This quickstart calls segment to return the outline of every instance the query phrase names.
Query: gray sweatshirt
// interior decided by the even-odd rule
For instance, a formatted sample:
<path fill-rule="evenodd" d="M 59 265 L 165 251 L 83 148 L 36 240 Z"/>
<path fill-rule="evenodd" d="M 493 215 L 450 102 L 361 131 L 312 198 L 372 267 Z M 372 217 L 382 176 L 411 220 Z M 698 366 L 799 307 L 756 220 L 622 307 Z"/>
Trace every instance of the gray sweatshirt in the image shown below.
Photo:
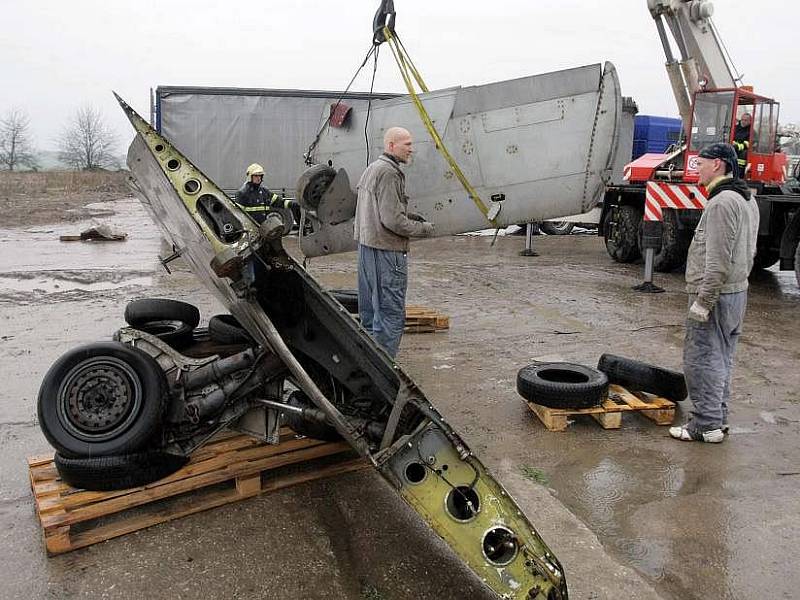
<path fill-rule="evenodd" d="M 433 223 L 417 221 L 409 217 L 407 211 L 408 198 L 405 193 L 405 176 L 393 159 L 384 154 L 369 165 L 361 176 L 357 186 L 358 195 L 354 228 L 354 238 L 359 244 L 385 250 L 408 252 L 410 237 L 424 237 L 433 234 Z"/>
<path fill-rule="evenodd" d="M 687 293 L 698 295 L 697 302 L 706 309 L 712 310 L 721 294 L 733 293 L 746 290 L 748 286 L 748 277 L 753 265 L 759 224 L 759 211 L 756 201 L 744 182 L 728 178 L 718 183 L 712 190 L 709 200 L 696 229 L 688 253 L 685 277 Z M 742 194 L 750 196 L 748 201 Z"/>

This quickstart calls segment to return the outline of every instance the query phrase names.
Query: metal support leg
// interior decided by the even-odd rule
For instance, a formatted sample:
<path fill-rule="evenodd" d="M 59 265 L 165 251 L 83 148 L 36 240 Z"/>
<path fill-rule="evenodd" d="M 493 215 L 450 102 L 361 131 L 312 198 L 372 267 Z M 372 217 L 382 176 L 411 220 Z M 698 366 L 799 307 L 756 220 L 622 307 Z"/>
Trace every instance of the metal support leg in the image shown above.
<path fill-rule="evenodd" d="M 643 283 L 633 287 L 634 290 L 647 293 L 660 293 L 665 291 L 664 289 L 653 284 L 653 273 L 654 249 L 650 247 L 645 249 L 645 270 Z"/>
<path fill-rule="evenodd" d="M 526 246 L 524 250 L 519 253 L 520 256 L 538 256 L 538 253 L 533 250 L 533 223 L 527 223 L 526 228 Z"/>

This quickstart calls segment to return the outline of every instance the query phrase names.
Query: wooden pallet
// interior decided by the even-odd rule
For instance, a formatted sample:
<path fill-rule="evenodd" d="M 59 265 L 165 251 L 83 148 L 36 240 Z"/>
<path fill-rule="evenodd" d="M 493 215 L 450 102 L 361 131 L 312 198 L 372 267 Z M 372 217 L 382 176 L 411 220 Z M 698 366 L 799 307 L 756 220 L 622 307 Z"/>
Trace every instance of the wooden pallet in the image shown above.
<path fill-rule="evenodd" d="M 51 455 L 28 458 L 30 479 L 37 513 L 43 532 L 46 550 L 49 555 L 59 554 L 202 511 L 305 482 L 366 468 L 368 463 L 353 454 L 349 445 L 344 442 L 332 443 L 298 437 L 285 428 L 279 445 L 268 445 L 246 435 L 234 435 L 214 440 L 197 451 L 187 465 L 172 475 L 146 486 L 111 492 L 94 492 L 73 488 L 60 480 Z"/>
<path fill-rule="evenodd" d="M 563 431 L 567 429 L 569 419 L 579 415 L 591 415 L 605 429 L 617 429 L 621 428 L 622 413 L 634 411 L 648 418 L 659 425 L 670 425 L 674 422 L 675 410 L 675 403 L 664 398 L 643 394 L 637 395 L 618 385 L 611 384 L 609 388 L 609 397 L 598 407 L 582 409 L 559 409 L 547 407 L 528 402 L 529 409 L 536 414 L 544 426 L 550 431 Z"/>
<path fill-rule="evenodd" d="M 422 306 L 406 306 L 405 333 L 427 333 L 449 329 L 449 317 L 430 308 Z"/>

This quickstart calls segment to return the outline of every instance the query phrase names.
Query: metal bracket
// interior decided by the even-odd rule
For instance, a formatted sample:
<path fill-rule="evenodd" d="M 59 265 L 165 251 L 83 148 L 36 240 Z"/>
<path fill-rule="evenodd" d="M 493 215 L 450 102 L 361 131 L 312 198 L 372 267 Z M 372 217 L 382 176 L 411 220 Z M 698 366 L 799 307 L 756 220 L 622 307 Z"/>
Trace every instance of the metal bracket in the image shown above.
<path fill-rule="evenodd" d="M 173 245 L 173 253 L 163 259 L 160 255 L 159 257 L 159 261 L 168 274 L 172 273 L 169 267 L 168 268 L 168 263 L 172 262 L 181 256 L 183 252 L 183 249 L 176 249 Z"/>
<path fill-rule="evenodd" d="M 373 45 L 378 46 L 387 40 L 384 34 L 384 28 L 387 27 L 392 33 L 394 32 L 396 15 L 393 0 L 381 0 L 381 4 L 375 14 L 373 22 Z"/>

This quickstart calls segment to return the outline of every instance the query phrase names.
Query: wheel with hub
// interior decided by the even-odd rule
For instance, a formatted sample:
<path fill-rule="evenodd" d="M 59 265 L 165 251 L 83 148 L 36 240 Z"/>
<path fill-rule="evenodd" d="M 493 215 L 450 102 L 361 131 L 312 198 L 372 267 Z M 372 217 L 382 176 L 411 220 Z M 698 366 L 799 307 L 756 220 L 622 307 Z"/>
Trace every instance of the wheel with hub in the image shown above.
<path fill-rule="evenodd" d="M 306 169 L 300 177 L 296 185 L 298 201 L 303 209 L 308 210 L 316 210 L 320 203 L 325 192 L 332 182 L 336 175 L 336 171 L 330 166 L 322 164 L 317 164 Z"/>
<path fill-rule="evenodd" d="M 539 224 L 539 227 L 541 231 L 548 235 L 569 235 L 574 228 L 575 224 L 568 221 L 545 221 Z"/>
<path fill-rule="evenodd" d="M 40 425 L 47 440 L 63 456 L 69 458 L 105 456 L 139 451 L 159 442 L 168 393 L 165 375 L 155 360 L 142 351 L 118 342 L 104 342 L 83 346 L 67 352 L 53 364 L 43 379 L 38 396 L 38 414 Z"/>
<path fill-rule="evenodd" d="M 642 220 L 642 211 L 631 205 L 620 205 L 611 207 L 606 214 L 603 221 L 603 233 L 607 252 L 616 262 L 629 263 L 634 261 L 641 256 L 638 240 L 640 224 Z"/>

